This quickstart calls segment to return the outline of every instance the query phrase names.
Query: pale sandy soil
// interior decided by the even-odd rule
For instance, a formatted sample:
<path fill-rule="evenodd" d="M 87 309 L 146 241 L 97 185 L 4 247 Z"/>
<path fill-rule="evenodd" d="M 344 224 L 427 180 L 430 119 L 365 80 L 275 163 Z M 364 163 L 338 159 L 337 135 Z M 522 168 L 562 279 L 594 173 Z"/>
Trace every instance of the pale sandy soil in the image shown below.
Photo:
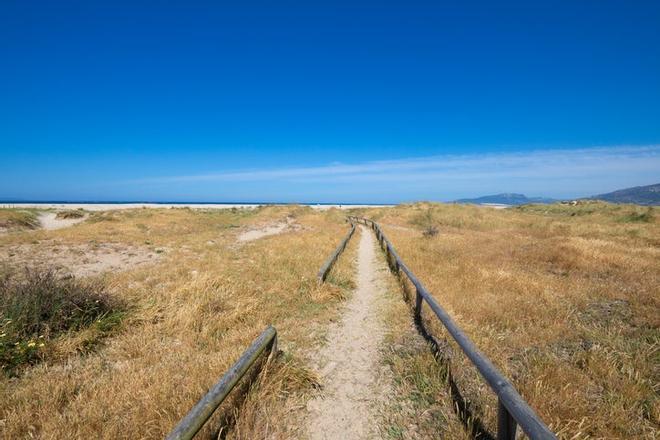
<path fill-rule="evenodd" d="M 482 203 L 484 204 L 475 205 L 477 206 L 490 208 L 495 209 L 505 209 L 510 207 L 513 205 L 502 204 L 486 203 Z"/>
<path fill-rule="evenodd" d="M 371 233 L 361 226 L 361 236 L 359 246 L 357 288 L 348 302 L 343 316 L 340 322 L 329 329 L 327 344 L 319 355 L 319 374 L 322 391 L 308 403 L 308 432 L 311 440 L 332 439 L 364 439 L 379 438 L 379 433 L 377 428 L 378 408 L 389 391 L 389 383 L 380 372 L 380 356 L 379 349 L 385 335 L 385 325 L 379 306 L 384 301 L 385 289 L 382 277 L 384 271 L 377 271 L 380 265 L 376 257 L 375 241 Z"/>
<path fill-rule="evenodd" d="M 105 272 L 131 269 L 141 265 L 155 263 L 161 258 L 163 251 L 153 251 L 147 248 L 130 246 L 116 243 L 63 244 L 52 241 L 42 241 L 36 244 L 27 244 L 0 246 L 0 261 L 9 266 L 20 270 L 22 267 L 53 268 L 60 270 L 64 273 L 70 273 L 76 276 L 94 276 Z"/>
<path fill-rule="evenodd" d="M 267 236 L 280 234 L 286 231 L 297 230 L 301 229 L 301 226 L 295 223 L 293 219 L 289 217 L 285 220 L 280 222 L 274 223 L 257 228 L 250 229 L 241 233 L 237 239 L 240 242 L 247 242 L 256 240 Z"/>
<path fill-rule="evenodd" d="M 38 218 L 42 228 L 48 230 L 53 230 L 60 229 L 72 226 L 76 224 L 84 221 L 86 217 L 66 219 L 61 219 L 56 217 L 58 213 L 52 212 L 39 213 Z"/>

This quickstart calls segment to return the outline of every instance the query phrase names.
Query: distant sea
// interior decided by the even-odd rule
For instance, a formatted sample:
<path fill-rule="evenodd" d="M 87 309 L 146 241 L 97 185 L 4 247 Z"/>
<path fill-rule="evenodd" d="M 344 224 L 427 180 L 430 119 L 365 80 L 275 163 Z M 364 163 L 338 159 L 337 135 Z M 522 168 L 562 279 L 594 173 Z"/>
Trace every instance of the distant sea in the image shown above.
<path fill-rule="evenodd" d="M 359 206 L 366 205 L 393 206 L 397 204 L 391 203 L 378 203 L 368 202 L 360 203 L 352 202 L 348 203 L 342 202 L 255 202 L 251 201 L 247 202 L 237 201 L 226 202 L 204 201 L 148 201 L 144 200 L 134 201 L 93 201 L 49 200 L 36 200 L 8 199 L 0 199 L 0 204 L 73 204 L 77 205 L 82 204 L 137 204 L 164 205 L 284 205 L 315 205 L 332 206 L 336 205 Z"/>

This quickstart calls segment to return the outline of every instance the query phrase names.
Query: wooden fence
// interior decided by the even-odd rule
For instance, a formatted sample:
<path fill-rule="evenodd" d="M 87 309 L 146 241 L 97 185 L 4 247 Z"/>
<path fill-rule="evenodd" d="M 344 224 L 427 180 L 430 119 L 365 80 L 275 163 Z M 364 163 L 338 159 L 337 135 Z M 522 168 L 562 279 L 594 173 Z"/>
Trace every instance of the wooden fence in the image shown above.
<path fill-rule="evenodd" d="M 415 320 L 421 331 L 429 334 L 425 328 L 421 315 L 422 303 L 426 302 L 437 317 L 471 362 L 477 369 L 482 377 L 498 397 L 498 417 L 497 440 L 515 440 L 517 425 L 532 439 L 537 440 L 556 439 L 555 434 L 549 429 L 512 385 L 487 357 L 478 349 L 428 291 L 401 259 L 391 243 L 386 237 L 378 224 L 369 219 L 350 216 L 349 221 L 357 223 L 362 223 L 374 230 L 380 244 L 387 256 L 391 268 L 398 274 L 402 272 L 410 281 L 416 289 L 414 312 Z"/>
<path fill-rule="evenodd" d="M 190 440 L 195 436 L 233 389 L 240 380 L 269 347 L 271 354 L 277 353 L 277 332 L 274 327 L 268 326 L 255 340 L 251 346 L 246 350 L 238 360 L 191 410 L 177 425 L 166 438 L 166 440 Z"/>
<path fill-rule="evenodd" d="M 355 224 L 351 221 L 351 228 L 346 236 L 332 254 L 328 258 L 323 265 L 319 271 L 317 277 L 320 283 L 324 282 L 329 272 L 333 265 L 336 261 L 347 245 L 355 230 Z"/>

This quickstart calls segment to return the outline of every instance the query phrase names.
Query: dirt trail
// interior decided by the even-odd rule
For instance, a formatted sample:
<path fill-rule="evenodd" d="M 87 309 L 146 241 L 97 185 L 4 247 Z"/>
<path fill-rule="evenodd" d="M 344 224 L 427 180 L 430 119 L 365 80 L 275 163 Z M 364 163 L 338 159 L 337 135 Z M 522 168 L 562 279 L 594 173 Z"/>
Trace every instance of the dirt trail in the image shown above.
<path fill-rule="evenodd" d="M 308 433 L 311 440 L 328 439 L 363 439 L 380 438 L 375 421 L 377 404 L 388 394 L 388 382 L 380 373 L 379 347 L 384 337 L 385 325 L 380 308 L 385 292 L 382 270 L 378 270 L 383 263 L 376 259 L 375 239 L 368 229 L 361 226 L 361 236 L 359 246 L 357 288 L 348 302 L 342 320 L 329 330 L 328 341 L 320 356 L 321 395 L 315 397 L 308 404 L 309 415 Z"/>

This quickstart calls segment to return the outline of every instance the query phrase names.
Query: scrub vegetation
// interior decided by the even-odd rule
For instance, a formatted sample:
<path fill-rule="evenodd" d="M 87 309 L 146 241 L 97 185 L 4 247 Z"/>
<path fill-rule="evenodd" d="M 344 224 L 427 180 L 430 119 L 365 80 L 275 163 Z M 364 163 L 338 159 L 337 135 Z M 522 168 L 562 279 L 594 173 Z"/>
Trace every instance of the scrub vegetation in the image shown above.
<path fill-rule="evenodd" d="M 66 333 L 86 330 L 86 336 L 75 349 L 83 351 L 91 347 L 121 320 L 121 306 L 107 294 L 99 281 L 78 280 L 69 276 L 63 277 L 55 271 L 36 271 L 26 270 L 24 274 L 6 273 L 0 280 L 0 371 L 11 376 L 16 375 L 25 366 L 56 354 L 52 343 L 59 337 Z"/>
<path fill-rule="evenodd" d="M 122 304 L 123 316 L 111 335 L 92 347 L 83 344 L 99 316 L 108 316 L 114 308 L 101 307 L 62 326 L 60 317 L 40 321 L 40 325 L 20 326 L 20 341 L 34 340 L 39 348 L 38 335 L 50 328 L 54 354 L 26 364 L 12 375 L 3 374 L 0 380 L 0 438 L 163 438 L 217 379 L 224 373 L 268 323 L 278 328 L 282 354 L 269 367 L 266 383 L 259 390 L 258 405 L 248 399 L 230 435 L 247 438 L 270 428 L 314 387 L 316 381 L 305 360 L 311 347 L 318 344 L 352 281 L 351 246 L 332 271 L 333 282 L 319 286 L 315 274 L 347 230 L 343 212 L 314 212 L 311 208 L 273 207 L 251 210 L 142 209 L 94 213 L 91 221 L 55 231 L 39 230 L 0 236 L 0 246 L 49 241 L 74 246 L 90 242 L 163 249 L 163 257 L 153 263 L 111 272 L 81 282 L 40 274 L 37 283 L 2 285 L 3 297 L 27 288 L 34 292 L 55 292 L 47 302 L 46 315 L 53 315 L 60 304 L 80 295 L 102 305 L 107 300 Z M 239 232 L 289 219 L 301 228 L 245 243 L 237 242 Z M 199 438 L 212 437 L 235 417 L 234 402 L 227 402 Z M 287 437 L 292 426 L 277 427 L 281 437 Z M 18 312 L 12 316 L 35 315 L 31 312 Z"/>
<path fill-rule="evenodd" d="M 40 225 L 36 213 L 31 210 L 23 210 L 4 208 L 0 208 L 0 232 L 6 231 L 9 232 L 18 230 L 31 229 L 37 228 Z"/>
<path fill-rule="evenodd" d="M 657 438 L 660 426 L 660 401 L 658 397 L 660 332 L 660 228 L 656 208 L 588 202 L 577 205 L 531 205 L 501 210 L 480 207 L 423 203 L 387 209 L 363 211 L 364 215 L 379 222 L 403 259 L 482 351 L 511 379 L 522 395 L 561 438 Z M 457 346 L 449 342 L 447 366 L 470 405 L 475 420 L 494 430 L 496 423 L 497 401 Z M 424 309 L 425 318 L 437 338 L 451 340 L 429 309 Z M 430 223 L 438 225 L 439 234 L 431 238 L 424 232 Z M 426 382 L 433 377 L 425 367 Z M 437 391 L 438 401 L 447 397 Z"/>
<path fill-rule="evenodd" d="M 342 303 L 356 286 L 355 267 L 358 240 L 352 239 L 324 284 L 317 284 L 317 270 L 347 232 L 346 214 L 362 215 L 378 221 L 407 264 L 485 354 L 508 376 L 526 400 L 561 438 L 657 438 L 660 426 L 659 375 L 660 231 L 657 208 L 589 202 L 576 205 L 531 205 L 501 210 L 473 206 L 420 203 L 391 208 L 317 211 L 296 206 L 225 210 L 143 209 L 92 212 L 85 222 L 60 230 L 25 230 L 0 236 L 0 249 L 50 249 L 107 246 L 149 250 L 159 257 L 90 276 L 71 278 L 68 271 L 18 270 L 10 262 L 0 262 L 3 330 L 9 344 L 2 345 L 4 372 L 0 377 L 0 438 L 163 438 L 269 323 L 278 329 L 280 351 L 243 398 L 232 396 L 205 427 L 199 438 L 305 438 L 306 404 L 320 383 L 312 365 L 331 323 L 340 319 Z M 497 406 L 494 396 L 456 346 L 447 341 L 444 359 L 437 361 L 414 331 L 399 281 L 391 276 L 386 290 L 393 300 L 382 311 L 389 326 L 382 349 L 382 366 L 392 378 L 391 402 L 381 409 L 379 433 L 386 438 L 469 438 L 446 383 L 450 372 L 474 416 L 469 424 L 481 423 L 494 432 Z M 243 232 L 287 224 L 281 232 L 249 241 L 237 240 Z M 423 318 L 440 341 L 448 337 L 427 308 Z M 15 342 L 36 349 L 23 359 L 16 353 Z M 18 210 L 1 210 L 0 219 L 14 218 Z"/>
<path fill-rule="evenodd" d="M 76 209 L 78 210 L 66 210 L 57 212 L 56 217 L 58 219 L 79 219 L 85 217 L 85 211 L 81 209 Z"/>

